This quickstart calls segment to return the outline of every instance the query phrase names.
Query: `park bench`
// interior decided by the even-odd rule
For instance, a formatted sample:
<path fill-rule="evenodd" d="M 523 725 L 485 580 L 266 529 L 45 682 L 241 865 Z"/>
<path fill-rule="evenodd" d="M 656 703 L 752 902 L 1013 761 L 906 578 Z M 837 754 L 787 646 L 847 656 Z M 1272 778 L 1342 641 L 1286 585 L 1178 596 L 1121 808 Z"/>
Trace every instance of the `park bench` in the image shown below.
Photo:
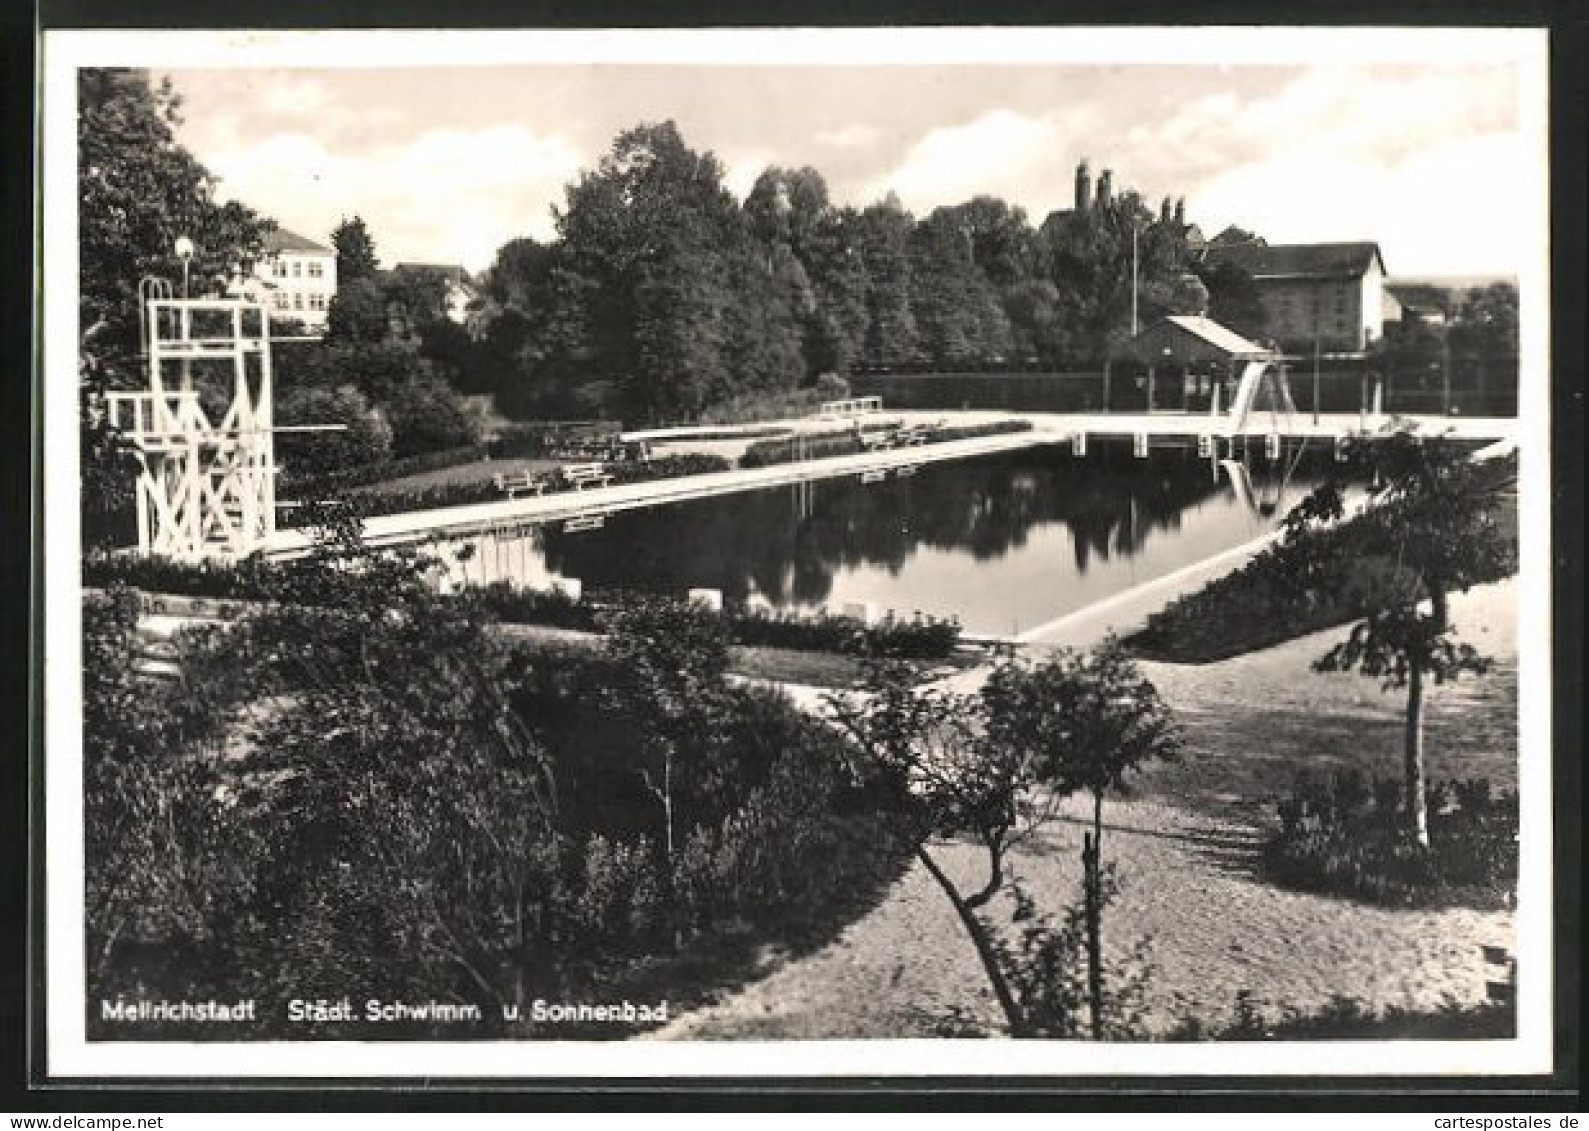
<path fill-rule="evenodd" d="M 544 477 L 529 471 L 514 473 L 499 473 L 493 476 L 493 485 L 511 499 L 522 492 L 537 495 L 545 493 L 549 484 Z"/>
<path fill-rule="evenodd" d="M 612 475 L 606 472 L 602 463 L 569 464 L 560 468 L 560 475 L 566 484 L 576 490 L 582 490 L 587 486 L 606 486 L 612 482 Z"/>

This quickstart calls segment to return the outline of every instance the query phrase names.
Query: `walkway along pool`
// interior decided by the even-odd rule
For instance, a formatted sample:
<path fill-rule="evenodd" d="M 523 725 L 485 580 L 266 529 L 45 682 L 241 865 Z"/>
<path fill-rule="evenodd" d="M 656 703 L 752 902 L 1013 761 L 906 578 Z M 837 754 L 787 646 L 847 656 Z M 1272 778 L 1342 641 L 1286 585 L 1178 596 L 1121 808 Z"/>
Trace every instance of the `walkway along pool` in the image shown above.
<path fill-rule="evenodd" d="M 865 484 L 852 476 L 610 514 L 591 529 L 528 525 L 442 543 L 455 584 L 503 581 L 538 588 L 577 578 L 586 592 L 623 588 L 677 594 L 699 587 L 720 590 L 725 600 L 800 612 L 842 612 L 864 604 L 879 615 L 957 617 L 969 633 L 1014 635 L 1254 539 L 1268 531 L 1317 481 L 1317 442 L 1299 455 L 1294 445 L 1271 461 L 1259 453 L 1227 467 L 1183 452 L 1156 452 L 1147 460 L 1098 454 L 1076 459 L 1065 446 L 1049 446 L 930 465 Z"/>

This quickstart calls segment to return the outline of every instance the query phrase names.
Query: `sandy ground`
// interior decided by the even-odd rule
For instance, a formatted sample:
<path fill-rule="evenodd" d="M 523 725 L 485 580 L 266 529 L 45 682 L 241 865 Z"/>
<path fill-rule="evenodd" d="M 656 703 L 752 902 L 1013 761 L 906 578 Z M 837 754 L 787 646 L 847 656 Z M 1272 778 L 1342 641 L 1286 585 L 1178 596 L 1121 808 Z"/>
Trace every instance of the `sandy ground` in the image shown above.
<path fill-rule="evenodd" d="M 1247 990 L 1264 1011 L 1315 1010 L 1340 993 L 1374 1006 L 1437 1007 L 1446 999 L 1481 1001 L 1487 976 L 1481 945 L 1512 946 L 1512 915 L 1505 912 L 1393 911 L 1277 889 L 1258 880 L 1250 869 L 1262 811 L 1244 791 L 1308 760 L 1326 765 L 1374 757 L 1376 769 L 1394 770 L 1402 700 L 1359 677 L 1314 675 L 1308 665 L 1341 635 L 1333 630 L 1230 661 L 1200 666 L 1149 665 L 1150 673 L 1184 725 L 1190 754 L 1181 767 L 1146 778 L 1138 798 L 1106 804 L 1105 858 L 1115 863 L 1121 890 L 1105 917 L 1105 955 L 1117 979 L 1141 972 L 1143 1023 L 1161 1033 L 1190 1015 L 1215 1024 L 1228 1019 L 1238 990 Z M 652 1036 L 663 1039 L 900 1037 L 935 1035 L 939 1023 L 956 1012 L 996 1026 L 998 1015 L 970 942 L 945 899 L 918 863 L 869 911 L 823 948 L 706 1008 L 682 1016 Z M 1516 580 L 1457 596 L 1452 616 L 1470 639 L 1499 660 L 1497 672 L 1484 681 L 1437 689 L 1431 695 L 1431 772 L 1438 777 L 1482 770 L 1495 780 L 1515 780 Z M 1014 867 L 1044 910 L 1055 913 L 1079 897 L 1080 810 L 1055 823 L 1014 857 Z M 932 849 L 947 871 L 968 885 L 978 879 L 979 856 L 968 846 L 941 843 Z M 992 916 L 1008 924 L 1007 909 Z"/>

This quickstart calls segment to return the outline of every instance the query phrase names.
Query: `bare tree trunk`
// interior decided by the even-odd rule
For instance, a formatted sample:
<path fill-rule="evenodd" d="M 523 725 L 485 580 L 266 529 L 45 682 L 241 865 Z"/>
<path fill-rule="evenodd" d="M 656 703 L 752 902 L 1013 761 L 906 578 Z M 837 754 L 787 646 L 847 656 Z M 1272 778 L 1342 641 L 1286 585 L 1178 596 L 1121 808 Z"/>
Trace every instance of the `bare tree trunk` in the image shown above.
<path fill-rule="evenodd" d="M 1407 827 L 1409 833 L 1420 847 L 1429 848 L 1429 842 L 1423 732 L 1423 673 L 1421 665 L 1413 663 L 1409 666 L 1404 765 Z"/>
<path fill-rule="evenodd" d="M 1101 1040 L 1103 1036 L 1103 992 L 1101 946 L 1102 885 L 1101 876 L 1101 792 L 1094 791 L 1093 831 L 1085 834 L 1083 847 L 1086 939 L 1088 970 L 1089 1011 L 1093 1040 Z"/>
<path fill-rule="evenodd" d="M 1015 998 L 1002 969 L 986 929 L 973 910 L 932 858 L 925 846 L 918 844 L 915 853 L 918 859 L 937 882 L 955 909 L 972 940 L 987 977 L 1004 1014 L 1012 1037 L 1030 1036 L 1024 1013 Z"/>
<path fill-rule="evenodd" d="M 978 908 L 987 903 L 1002 885 L 1003 876 L 1002 871 L 1003 847 L 1001 839 L 992 839 L 986 845 L 989 856 L 989 877 L 983 889 L 964 899 L 969 908 Z"/>

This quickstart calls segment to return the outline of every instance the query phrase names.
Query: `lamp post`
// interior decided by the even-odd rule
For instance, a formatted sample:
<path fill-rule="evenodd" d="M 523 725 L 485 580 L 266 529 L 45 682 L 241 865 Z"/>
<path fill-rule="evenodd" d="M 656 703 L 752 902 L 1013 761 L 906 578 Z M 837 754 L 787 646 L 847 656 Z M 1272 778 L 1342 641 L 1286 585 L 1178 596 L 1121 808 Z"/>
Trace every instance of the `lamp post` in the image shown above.
<path fill-rule="evenodd" d="M 174 244 L 175 254 L 182 260 L 183 274 L 183 300 L 189 299 L 189 278 L 190 264 L 195 251 L 194 242 L 185 235 L 177 238 Z"/>

